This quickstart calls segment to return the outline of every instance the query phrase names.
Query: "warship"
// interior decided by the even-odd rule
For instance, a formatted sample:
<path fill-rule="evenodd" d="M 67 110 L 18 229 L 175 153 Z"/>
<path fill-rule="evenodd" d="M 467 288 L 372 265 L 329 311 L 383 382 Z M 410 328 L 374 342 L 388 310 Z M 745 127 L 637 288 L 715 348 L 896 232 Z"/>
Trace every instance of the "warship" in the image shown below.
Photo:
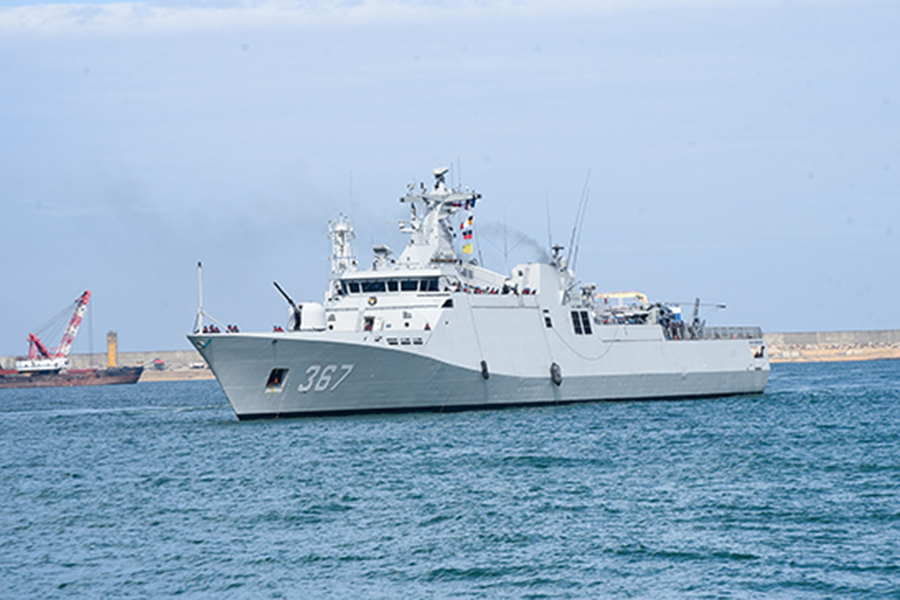
<path fill-rule="evenodd" d="M 352 222 L 342 215 L 329 223 L 333 267 L 323 302 L 296 302 L 275 282 L 289 304 L 287 324 L 270 332 L 240 332 L 236 326 L 218 327 L 204 310 L 200 275 L 200 307 L 189 340 L 208 363 L 239 419 L 415 410 L 452 410 L 612 400 L 690 398 L 762 393 L 771 369 L 760 327 L 709 327 L 698 318 L 699 300 L 694 302 L 691 320 L 682 319 L 682 305 L 652 301 L 639 292 L 599 292 L 596 285 L 580 283 L 558 245 L 545 261 L 518 264 L 506 275 L 485 268 L 474 256 L 474 208 L 482 195 L 465 187 L 447 185 L 447 168 L 435 169 L 433 184 L 410 184 L 400 202 L 409 206 L 409 219 L 400 222 L 400 229 L 410 240 L 398 257 L 386 245 L 374 245 L 372 267 L 362 270 L 352 248 L 354 233 Z"/>

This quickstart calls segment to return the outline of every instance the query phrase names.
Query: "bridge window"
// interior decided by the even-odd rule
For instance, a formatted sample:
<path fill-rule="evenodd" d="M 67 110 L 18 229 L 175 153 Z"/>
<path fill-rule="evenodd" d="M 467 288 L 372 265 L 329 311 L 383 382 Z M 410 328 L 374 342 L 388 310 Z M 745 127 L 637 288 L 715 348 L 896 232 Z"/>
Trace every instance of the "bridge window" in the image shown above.
<path fill-rule="evenodd" d="M 416 291 L 418 288 L 418 280 L 400 280 L 400 287 L 401 291 Z"/>
<path fill-rule="evenodd" d="M 384 292 L 386 289 L 386 285 L 384 280 L 365 280 L 361 282 L 362 292 L 367 293 Z"/>
<path fill-rule="evenodd" d="M 393 292 L 397 292 L 398 290 L 398 282 L 395 280 L 388 280 L 387 285 L 388 291 Z"/>

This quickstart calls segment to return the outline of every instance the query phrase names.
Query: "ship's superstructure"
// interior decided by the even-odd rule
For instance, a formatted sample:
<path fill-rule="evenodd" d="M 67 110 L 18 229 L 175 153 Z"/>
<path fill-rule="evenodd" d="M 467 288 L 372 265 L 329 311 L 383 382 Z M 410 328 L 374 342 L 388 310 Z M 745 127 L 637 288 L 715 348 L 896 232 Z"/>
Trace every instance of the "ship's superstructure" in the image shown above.
<path fill-rule="evenodd" d="M 473 257 L 474 208 L 481 195 L 468 189 L 451 189 L 446 183 L 447 169 L 436 169 L 433 186 L 411 185 L 400 201 L 409 206 L 410 217 L 399 226 L 411 239 L 399 257 L 385 245 L 374 245 L 372 267 L 361 271 L 352 247 L 353 224 L 343 216 L 328 224 L 332 247 L 332 272 L 323 303 L 292 303 L 286 330 L 263 333 L 236 333 L 197 325 L 189 339 L 206 359 L 240 418 L 391 410 L 479 408 L 504 405 L 640 398 L 664 398 L 756 393 L 765 389 L 770 367 L 761 330 L 755 327 L 710 328 L 700 321 L 695 310 L 690 323 L 681 319 L 681 307 L 652 302 L 640 292 L 598 293 L 596 284 L 579 285 L 557 246 L 550 261 L 517 264 L 507 276 L 482 267 Z"/>

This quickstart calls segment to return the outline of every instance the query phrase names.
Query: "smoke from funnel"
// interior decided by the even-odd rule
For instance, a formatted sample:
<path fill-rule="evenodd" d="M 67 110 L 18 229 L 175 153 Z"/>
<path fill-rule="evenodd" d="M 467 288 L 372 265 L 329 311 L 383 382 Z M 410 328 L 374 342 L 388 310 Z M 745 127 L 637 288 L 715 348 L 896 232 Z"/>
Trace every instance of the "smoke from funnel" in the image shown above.
<path fill-rule="evenodd" d="M 539 262 L 550 262 L 548 250 L 532 237 L 507 225 L 492 223 L 488 223 L 478 228 L 478 236 L 488 243 L 487 245 L 504 254 L 504 234 L 506 238 L 506 252 L 508 256 L 518 252 L 528 251 L 527 260 Z"/>

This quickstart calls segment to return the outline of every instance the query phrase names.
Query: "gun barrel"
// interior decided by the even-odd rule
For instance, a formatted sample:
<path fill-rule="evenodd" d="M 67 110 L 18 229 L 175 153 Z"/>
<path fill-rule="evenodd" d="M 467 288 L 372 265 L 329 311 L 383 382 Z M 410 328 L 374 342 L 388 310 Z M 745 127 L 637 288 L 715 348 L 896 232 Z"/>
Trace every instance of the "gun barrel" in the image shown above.
<path fill-rule="evenodd" d="M 273 281 L 273 283 L 276 288 L 283 296 L 286 299 L 290 306 L 296 308 L 296 306 L 294 302 L 291 298 L 281 287 L 277 282 Z"/>

